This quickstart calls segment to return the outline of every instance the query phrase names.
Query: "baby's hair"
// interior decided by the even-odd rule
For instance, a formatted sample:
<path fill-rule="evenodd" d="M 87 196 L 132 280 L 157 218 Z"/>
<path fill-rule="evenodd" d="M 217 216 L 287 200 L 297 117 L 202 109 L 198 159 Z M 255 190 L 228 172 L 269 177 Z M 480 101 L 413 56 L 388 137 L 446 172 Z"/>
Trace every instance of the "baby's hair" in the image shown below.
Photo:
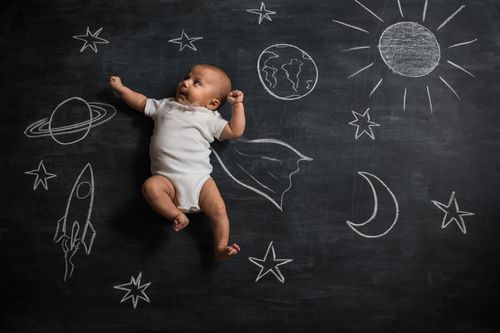
<path fill-rule="evenodd" d="M 225 71 L 221 68 L 215 65 L 209 64 L 198 64 L 194 66 L 203 66 L 211 69 L 218 73 L 221 77 L 221 88 L 217 97 L 219 99 L 220 103 L 219 107 L 223 105 L 225 103 L 227 95 L 231 92 L 232 88 L 231 81 L 229 77 Z"/>

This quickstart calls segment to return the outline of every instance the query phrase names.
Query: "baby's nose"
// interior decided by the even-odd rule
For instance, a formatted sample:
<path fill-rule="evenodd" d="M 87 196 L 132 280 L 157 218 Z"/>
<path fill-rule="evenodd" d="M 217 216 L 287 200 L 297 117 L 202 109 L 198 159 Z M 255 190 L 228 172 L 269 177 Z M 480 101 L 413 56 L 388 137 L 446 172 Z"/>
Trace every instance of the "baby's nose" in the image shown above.
<path fill-rule="evenodd" d="M 181 86 L 183 87 L 187 87 L 188 85 L 188 80 L 184 80 L 181 82 Z"/>

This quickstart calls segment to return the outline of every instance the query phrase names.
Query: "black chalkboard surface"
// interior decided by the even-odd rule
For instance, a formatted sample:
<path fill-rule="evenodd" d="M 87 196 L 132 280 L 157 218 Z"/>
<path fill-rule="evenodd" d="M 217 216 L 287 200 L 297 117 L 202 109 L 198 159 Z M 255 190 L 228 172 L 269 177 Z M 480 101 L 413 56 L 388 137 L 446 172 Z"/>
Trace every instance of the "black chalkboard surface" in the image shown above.
<path fill-rule="evenodd" d="M 500 229 L 498 203 L 500 183 L 500 144 L 498 58 L 499 1 L 446 0 L 238 1 L 69 1 L 12 1 L 2 6 L 0 26 L 2 138 L 0 234 L 2 281 L 0 328 L 2 332 L 425 332 L 494 332 L 498 330 Z M 149 174 L 148 142 L 154 126 L 150 119 L 128 107 L 107 85 L 109 75 L 118 75 L 130 87 L 152 98 L 172 97 L 176 85 L 192 65 L 199 63 L 217 64 L 228 72 L 235 88 L 244 91 L 247 125 L 242 139 L 212 144 L 213 176 L 225 200 L 230 220 L 230 241 L 241 245 L 238 256 L 220 264 L 213 263 L 211 222 L 202 214 L 191 215 L 191 224 L 179 234 L 144 201 L 139 188 Z M 227 104 L 219 110 L 225 118 L 231 117 Z"/>

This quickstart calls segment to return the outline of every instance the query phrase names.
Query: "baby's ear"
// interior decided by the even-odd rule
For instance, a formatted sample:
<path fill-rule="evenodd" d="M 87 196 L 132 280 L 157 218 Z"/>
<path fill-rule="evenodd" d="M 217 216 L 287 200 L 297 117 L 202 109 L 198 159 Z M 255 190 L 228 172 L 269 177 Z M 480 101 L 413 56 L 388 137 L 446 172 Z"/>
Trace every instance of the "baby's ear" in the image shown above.
<path fill-rule="evenodd" d="M 212 99 L 208 105 L 208 107 L 207 108 L 211 110 L 215 110 L 219 107 L 221 103 L 219 99 L 215 98 L 213 99 Z"/>

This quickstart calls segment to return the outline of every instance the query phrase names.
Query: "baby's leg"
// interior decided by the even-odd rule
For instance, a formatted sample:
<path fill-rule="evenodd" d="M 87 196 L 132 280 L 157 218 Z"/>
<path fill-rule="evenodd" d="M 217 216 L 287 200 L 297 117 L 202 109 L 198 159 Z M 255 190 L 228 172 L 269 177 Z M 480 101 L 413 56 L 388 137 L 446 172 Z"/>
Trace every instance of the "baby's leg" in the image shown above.
<path fill-rule="evenodd" d="M 229 222 L 224 202 L 216 185 L 213 179 L 209 178 L 204 184 L 201 190 L 200 195 L 199 204 L 204 213 L 209 217 L 213 225 L 216 259 L 221 260 L 234 255 L 240 251 L 240 247 L 235 243 L 229 246 L 228 247 L 229 231 Z"/>
<path fill-rule="evenodd" d="M 189 221 L 185 214 L 180 211 L 174 204 L 175 192 L 175 188 L 171 182 L 164 176 L 155 175 L 147 179 L 142 186 L 142 193 L 146 200 L 156 212 L 173 222 L 173 226 L 174 231 L 179 231 L 188 225 Z"/>

